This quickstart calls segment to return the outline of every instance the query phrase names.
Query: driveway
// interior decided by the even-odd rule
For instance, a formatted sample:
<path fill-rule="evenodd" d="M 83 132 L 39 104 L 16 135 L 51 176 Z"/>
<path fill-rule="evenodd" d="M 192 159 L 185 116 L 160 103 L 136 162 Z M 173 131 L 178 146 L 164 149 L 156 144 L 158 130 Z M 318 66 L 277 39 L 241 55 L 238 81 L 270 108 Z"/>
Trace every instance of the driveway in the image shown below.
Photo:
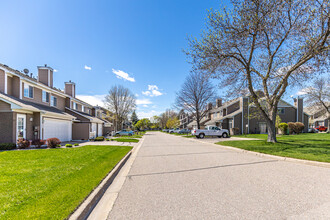
<path fill-rule="evenodd" d="M 108 219 L 330 219 L 330 169 L 326 168 L 276 160 L 225 149 L 218 145 L 214 145 L 158 132 L 148 132 L 143 143 L 112 208 L 108 206 Z"/>

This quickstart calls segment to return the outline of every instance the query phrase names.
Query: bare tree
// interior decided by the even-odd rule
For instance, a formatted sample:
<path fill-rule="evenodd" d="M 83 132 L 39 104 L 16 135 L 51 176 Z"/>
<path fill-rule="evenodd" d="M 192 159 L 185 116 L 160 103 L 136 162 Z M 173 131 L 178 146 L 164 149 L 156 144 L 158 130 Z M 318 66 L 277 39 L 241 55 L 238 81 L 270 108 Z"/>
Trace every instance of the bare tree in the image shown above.
<path fill-rule="evenodd" d="M 182 85 L 181 89 L 177 94 L 175 105 L 178 109 L 182 109 L 191 113 L 195 117 L 197 124 L 198 129 L 200 129 L 200 122 L 203 117 L 207 114 L 207 104 L 215 99 L 216 95 L 216 91 L 209 78 L 200 72 L 191 72 L 185 80 L 184 84 Z"/>
<path fill-rule="evenodd" d="M 222 80 L 220 87 L 228 87 L 227 91 L 234 93 L 248 88 L 253 101 L 267 123 L 268 133 L 268 142 L 276 142 L 276 136 L 275 123 L 278 103 L 289 86 L 295 86 L 297 82 L 313 76 L 321 69 L 329 66 L 330 40 L 330 17 L 329 13 L 330 7 L 329 0 L 232 0 L 233 7 L 229 10 L 223 9 L 218 11 L 210 10 L 208 17 L 207 29 L 202 34 L 200 39 L 189 39 L 190 47 L 186 52 L 195 68 Z M 265 96 L 260 100 L 256 94 L 257 90 L 262 90 Z M 267 109 L 263 108 L 261 102 L 266 102 Z"/>
<path fill-rule="evenodd" d="M 176 112 L 170 109 L 167 109 L 166 111 L 159 116 L 158 121 L 159 124 L 161 128 L 165 128 L 166 126 L 167 121 L 171 118 L 174 118 L 178 116 Z"/>
<path fill-rule="evenodd" d="M 314 106 L 315 110 L 322 111 L 324 112 L 327 117 L 328 123 L 328 131 L 326 132 L 330 132 L 330 83 L 330 79 L 329 75 L 326 79 L 326 77 L 320 77 L 316 79 L 313 81 L 313 85 L 302 90 L 306 97 L 306 102 L 313 106 Z"/>
<path fill-rule="evenodd" d="M 116 86 L 118 85 L 114 86 L 110 89 L 108 94 L 105 98 L 104 103 L 107 108 L 112 112 L 114 113 L 116 125 L 115 126 L 116 130 L 118 130 L 122 129 L 123 123 L 128 117 L 128 115 L 134 111 L 136 107 L 136 101 L 135 97 L 131 91 L 127 88 L 124 87 L 120 85 Z"/>

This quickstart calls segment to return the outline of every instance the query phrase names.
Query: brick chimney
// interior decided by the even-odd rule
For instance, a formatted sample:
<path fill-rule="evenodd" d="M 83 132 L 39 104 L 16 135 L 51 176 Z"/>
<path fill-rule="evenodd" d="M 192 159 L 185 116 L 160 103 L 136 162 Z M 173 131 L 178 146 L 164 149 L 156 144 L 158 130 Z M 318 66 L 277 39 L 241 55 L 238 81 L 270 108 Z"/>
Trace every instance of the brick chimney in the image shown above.
<path fill-rule="evenodd" d="M 207 108 L 207 110 L 211 110 L 213 105 L 211 104 L 213 103 L 208 103 Z"/>
<path fill-rule="evenodd" d="M 216 100 L 216 108 L 218 108 L 222 106 L 222 100 L 223 99 L 219 98 L 217 99 Z"/>
<path fill-rule="evenodd" d="M 299 96 L 297 100 L 296 98 L 297 106 L 296 105 L 297 109 L 297 122 L 302 122 L 302 123 L 304 122 L 303 118 L 304 120 L 303 109 L 303 98 L 299 98 Z"/>
<path fill-rule="evenodd" d="M 53 87 L 53 70 L 52 68 L 47 66 L 47 64 L 43 65 L 45 66 L 38 66 L 38 81 L 50 87 Z"/>
<path fill-rule="evenodd" d="M 73 97 L 74 97 L 76 96 L 75 89 L 76 86 L 74 82 L 71 82 L 71 79 L 69 82 L 65 82 L 65 92 L 64 90 L 65 94 L 72 96 Z"/>

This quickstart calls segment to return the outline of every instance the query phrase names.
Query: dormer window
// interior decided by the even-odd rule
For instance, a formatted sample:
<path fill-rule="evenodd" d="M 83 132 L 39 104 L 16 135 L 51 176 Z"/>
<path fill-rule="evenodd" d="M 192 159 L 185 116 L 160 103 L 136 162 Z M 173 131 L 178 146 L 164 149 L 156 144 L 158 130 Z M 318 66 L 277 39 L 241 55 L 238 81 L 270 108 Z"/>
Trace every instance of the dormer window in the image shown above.
<path fill-rule="evenodd" d="M 77 110 L 77 103 L 73 102 L 73 109 Z"/>
<path fill-rule="evenodd" d="M 45 102 L 49 103 L 49 93 L 45 91 L 42 91 L 42 101 Z"/>
<path fill-rule="evenodd" d="M 85 112 L 85 107 L 86 106 L 82 105 L 82 112 Z"/>
<path fill-rule="evenodd" d="M 33 98 L 34 95 L 33 92 L 34 91 L 32 86 L 28 85 L 29 84 L 24 83 L 24 97 Z"/>

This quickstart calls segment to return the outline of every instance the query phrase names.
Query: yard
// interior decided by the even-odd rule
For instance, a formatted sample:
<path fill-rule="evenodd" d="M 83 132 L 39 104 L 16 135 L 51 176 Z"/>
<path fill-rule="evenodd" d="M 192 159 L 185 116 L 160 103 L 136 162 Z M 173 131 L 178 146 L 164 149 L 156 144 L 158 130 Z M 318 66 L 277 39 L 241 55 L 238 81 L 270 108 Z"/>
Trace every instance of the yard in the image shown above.
<path fill-rule="evenodd" d="M 277 139 L 278 143 L 266 143 L 267 135 L 262 134 L 240 135 L 235 137 L 240 137 L 257 138 L 263 140 L 239 141 L 227 141 L 216 143 L 220 145 L 230 146 L 247 150 L 252 151 L 280 156 L 289 157 L 300 159 L 310 160 L 324 162 L 330 162 L 330 134 L 322 133 L 305 133 L 307 134 L 291 135 L 278 135 Z"/>
<path fill-rule="evenodd" d="M 90 146 L 92 145 L 75 148 L 65 149 L 55 149 L 12 151 L 6 151 L 0 152 L 0 219 L 65 219 L 84 199 L 131 149 L 131 147 L 125 146 Z"/>

